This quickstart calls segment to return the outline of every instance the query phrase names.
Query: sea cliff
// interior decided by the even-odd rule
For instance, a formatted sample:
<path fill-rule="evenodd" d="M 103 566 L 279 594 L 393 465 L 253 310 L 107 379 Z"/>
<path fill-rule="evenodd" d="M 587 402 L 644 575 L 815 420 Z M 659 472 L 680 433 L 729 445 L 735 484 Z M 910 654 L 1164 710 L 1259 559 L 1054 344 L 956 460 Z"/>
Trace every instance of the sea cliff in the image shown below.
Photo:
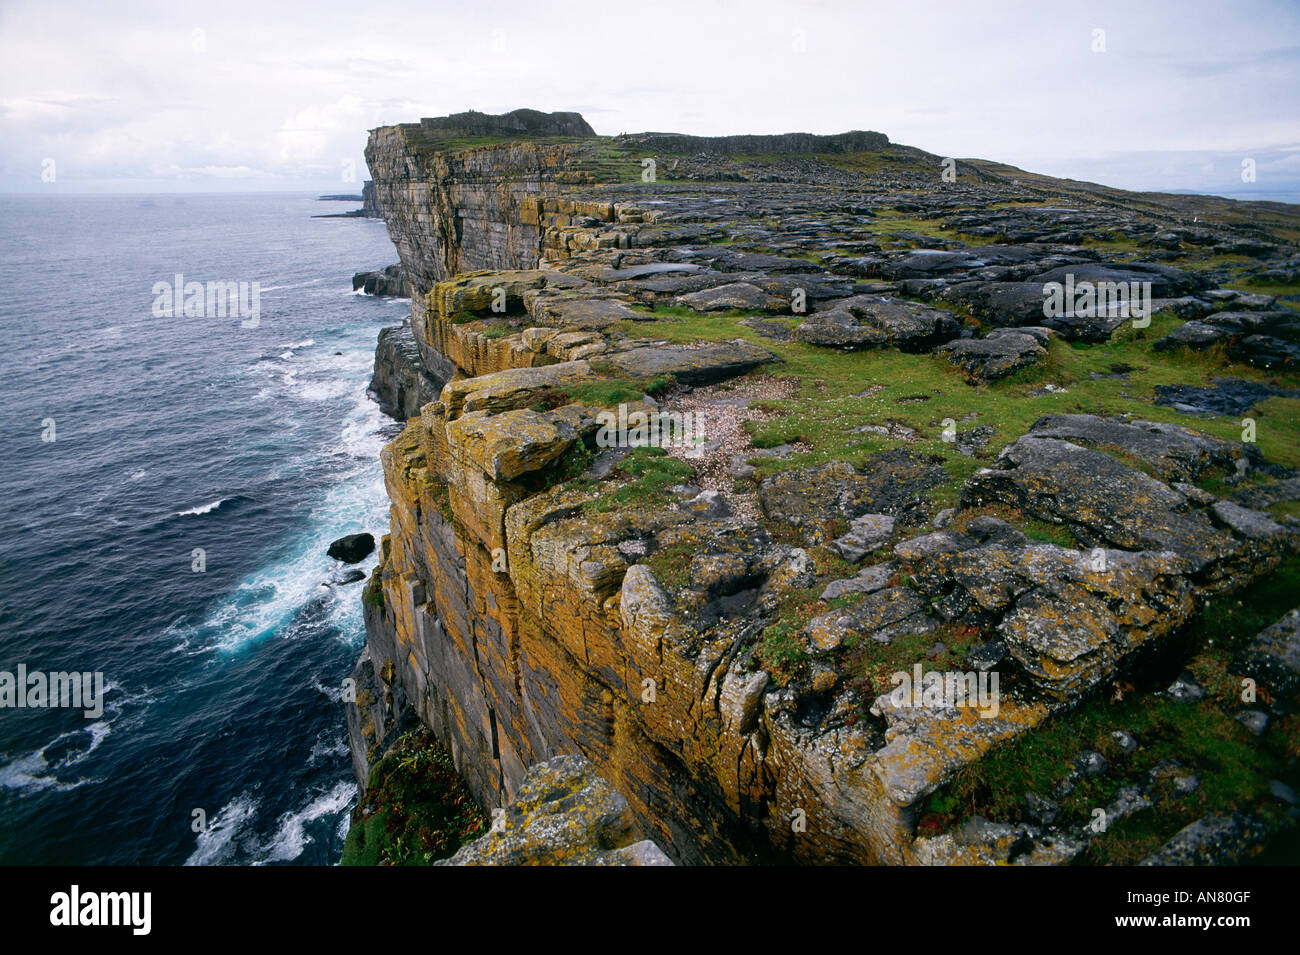
<path fill-rule="evenodd" d="M 466 114 L 372 130 L 366 152 L 377 200 L 413 291 L 410 325 L 380 338 L 375 388 L 407 427 L 382 453 L 392 521 L 364 598 L 367 636 L 348 726 L 359 781 L 411 718 L 432 730 L 483 807 L 508 807 L 537 763 L 578 755 L 627 802 L 629 838 L 653 841 L 673 862 L 938 863 L 1161 861 L 1161 851 L 1224 862 L 1252 852 L 1294 821 L 1296 628 L 1285 625 L 1296 578 L 1300 325 L 1294 292 L 1298 217 L 1284 206 L 1118 192 L 967 160 L 954 165 L 871 132 L 832 137 L 596 137 L 577 114 Z M 601 412 L 695 412 L 707 424 L 702 448 L 604 447 Z M 1147 322 L 1090 305 L 1044 314 L 1043 287 L 1063 279 L 1139 285 L 1150 297 Z M 898 696 L 896 675 L 915 671 L 998 679 L 996 707 Z M 1206 407 L 1246 386 L 1244 409 L 1215 417 Z M 1241 678 L 1266 691 L 1245 701 Z"/>

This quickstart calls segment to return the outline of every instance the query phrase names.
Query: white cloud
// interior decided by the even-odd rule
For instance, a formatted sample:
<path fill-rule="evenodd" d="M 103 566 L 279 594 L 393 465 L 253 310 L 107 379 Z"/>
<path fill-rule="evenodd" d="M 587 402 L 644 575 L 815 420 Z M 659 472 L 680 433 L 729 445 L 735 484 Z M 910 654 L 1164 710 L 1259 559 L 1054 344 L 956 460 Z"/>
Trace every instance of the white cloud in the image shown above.
<path fill-rule="evenodd" d="M 871 129 L 942 155 L 990 158 L 1044 171 L 1134 186 L 1137 153 L 1200 153 L 1200 159 L 1152 160 L 1142 174 L 1175 188 L 1197 188 L 1220 172 L 1206 169 L 1205 153 L 1263 154 L 1295 139 L 1291 105 L 1300 100 L 1300 8 L 1283 0 L 1244 0 L 1238 3 L 1106 0 L 1073 9 L 1026 0 L 979 4 L 910 0 L 906 4 L 781 0 L 657 0 L 653 5 L 513 2 L 365 4 L 323 0 L 293 10 L 248 0 L 216 4 L 148 0 L 118 6 L 83 0 L 53 6 L 44 0 L 11 0 L 0 7 L 0 190 L 38 184 L 41 158 L 59 157 L 60 189 L 90 188 L 96 181 L 166 180 L 178 187 L 210 188 L 217 170 L 228 170 L 231 185 L 335 188 L 344 160 L 365 176 L 362 152 L 368 127 L 460 110 L 579 109 L 601 133 L 658 129 L 700 134 Z M 1091 52 L 1092 29 L 1106 29 L 1106 53 Z M 1296 175 L 1289 162 L 1276 175 Z"/>

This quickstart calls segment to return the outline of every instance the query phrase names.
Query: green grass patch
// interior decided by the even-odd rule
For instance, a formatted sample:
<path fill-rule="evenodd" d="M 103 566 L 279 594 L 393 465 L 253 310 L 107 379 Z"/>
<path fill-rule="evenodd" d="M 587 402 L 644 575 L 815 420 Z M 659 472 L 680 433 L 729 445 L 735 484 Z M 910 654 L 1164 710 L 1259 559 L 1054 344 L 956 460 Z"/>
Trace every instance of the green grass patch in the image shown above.
<path fill-rule="evenodd" d="M 626 507 L 651 508 L 661 506 L 668 502 L 667 492 L 671 487 L 687 483 L 694 478 L 695 471 L 688 463 L 669 456 L 664 449 L 656 447 L 639 447 L 631 450 L 615 467 L 608 481 L 617 485 L 583 506 L 588 512 L 602 513 Z"/>
<path fill-rule="evenodd" d="M 346 865 L 424 865 L 451 856 L 457 849 L 486 831 L 488 821 L 456 773 L 450 756 L 427 729 L 422 729 L 401 738 L 371 770 L 367 788 L 354 809 L 340 864 Z"/>
<path fill-rule="evenodd" d="M 1068 343 L 1054 338 L 1047 359 L 1004 380 L 971 387 L 956 366 L 928 354 L 906 354 L 890 348 L 848 352 L 768 339 L 738 322 L 746 313 L 699 313 L 680 307 L 646 310 L 655 320 L 623 324 L 622 331 L 630 337 L 661 339 L 676 343 L 741 338 L 775 352 L 779 359 L 764 372 L 797 382 L 795 396 L 761 403 L 773 420 L 746 424 L 752 440 L 760 448 L 801 442 L 810 450 L 780 458 L 753 458 L 759 480 L 778 471 L 840 458 L 856 464 L 878 451 L 900 446 L 896 438 L 853 431 L 859 425 L 905 424 L 919 433 L 911 449 L 941 457 L 952 481 L 935 492 L 935 500 L 954 501 L 957 488 L 976 468 L 987 465 L 1003 446 L 1021 436 L 1041 416 L 1054 413 L 1083 413 L 1176 423 L 1234 441 L 1242 439 L 1237 418 L 1192 416 L 1152 403 L 1155 385 L 1208 385 L 1212 377 L 1228 375 L 1300 388 L 1300 377 L 1271 374 L 1240 364 L 1227 365 L 1214 353 L 1154 351 L 1151 346 L 1182 323 L 1168 313 L 1157 313 L 1146 330 L 1125 325 L 1103 344 Z M 1256 407 L 1258 446 L 1271 461 L 1290 467 L 1300 466 L 1300 401 L 1272 398 Z M 981 424 L 995 429 L 987 446 L 968 459 L 942 438 L 944 418 L 954 419 L 960 432 Z M 1065 394 L 1042 391 L 1048 383 L 1064 389 Z"/>

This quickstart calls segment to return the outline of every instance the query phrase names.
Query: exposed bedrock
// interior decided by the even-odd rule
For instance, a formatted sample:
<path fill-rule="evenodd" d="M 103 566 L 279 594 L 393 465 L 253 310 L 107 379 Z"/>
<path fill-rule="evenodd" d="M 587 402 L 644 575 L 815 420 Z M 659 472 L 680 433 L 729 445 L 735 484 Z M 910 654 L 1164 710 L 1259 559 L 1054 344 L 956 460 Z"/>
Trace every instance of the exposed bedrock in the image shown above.
<path fill-rule="evenodd" d="M 352 280 L 353 291 L 360 290 L 369 295 L 396 297 L 408 297 L 412 294 L 410 284 L 402 272 L 400 265 L 393 265 L 378 271 L 354 273 Z"/>
<path fill-rule="evenodd" d="M 370 386 L 384 413 L 402 421 L 417 416 L 421 407 L 436 399 L 444 382 L 427 371 L 420 357 L 420 350 L 408 322 L 398 326 L 391 326 L 380 330 L 376 347 L 374 371 Z"/>

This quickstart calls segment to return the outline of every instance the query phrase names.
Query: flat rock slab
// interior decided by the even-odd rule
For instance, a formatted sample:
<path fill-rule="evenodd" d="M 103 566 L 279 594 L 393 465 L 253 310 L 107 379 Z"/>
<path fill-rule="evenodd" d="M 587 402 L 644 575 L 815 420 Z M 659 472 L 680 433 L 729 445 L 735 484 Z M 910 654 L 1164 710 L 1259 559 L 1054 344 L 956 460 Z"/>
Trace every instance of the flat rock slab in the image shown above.
<path fill-rule="evenodd" d="M 1271 385 L 1229 377 L 1213 378 L 1209 387 L 1186 385 L 1157 385 L 1154 389 L 1155 396 L 1154 404 L 1168 406 L 1186 414 L 1236 416 L 1248 412 L 1259 403 L 1272 397 L 1300 398 L 1300 390 L 1279 388 Z"/>
<path fill-rule="evenodd" d="M 1041 251 L 1020 246 L 991 245 L 969 250 L 952 250 L 918 249 L 902 253 L 896 256 L 883 256 L 876 273 L 887 279 L 902 279 L 946 275 L 992 265 L 1008 265 L 1032 262 L 1042 256 Z"/>
<path fill-rule="evenodd" d="M 533 317 L 539 324 L 585 330 L 601 330 L 625 321 L 647 321 L 654 317 L 635 310 L 625 303 L 616 299 L 588 298 L 572 298 L 553 296 L 537 299 L 532 308 Z"/>
<path fill-rule="evenodd" d="M 905 351 L 926 351 L 957 336 L 961 330 L 960 322 L 949 312 L 885 296 L 862 295 L 836 301 L 830 308 L 811 314 L 794 332 L 794 338 L 809 344 L 850 349 L 892 346 Z"/>
<path fill-rule="evenodd" d="M 682 295 L 677 299 L 677 303 L 697 311 L 757 310 L 767 312 L 789 311 L 789 301 L 769 294 L 757 286 L 746 283 L 731 283 Z"/>
<path fill-rule="evenodd" d="M 738 320 L 740 324 L 753 330 L 763 337 L 774 341 L 785 342 L 793 340 L 793 330 L 787 320 L 779 317 L 751 317 Z"/>
<path fill-rule="evenodd" d="M 1125 421 L 1092 415 L 1062 414 L 1044 416 L 1033 423 L 1028 433 L 1036 437 L 1061 439 L 1093 449 L 1128 455 L 1149 465 L 1163 480 L 1193 482 L 1209 469 L 1216 468 L 1234 472 L 1240 458 L 1261 460 L 1257 449 L 1242 443 L 1222 440 L 1197 430 L 1168 423 L 1145 421 Z"/>
<path fill-rule="evenodd" d="M 707 384 L 746 373 L 776 357 L 772 352 L 742 340 L 705 343 L 701 345 L 651 345 L 637 346 L 605 356 L 608 361 L 626 373 L 637 376 L 670 375 L 683 384 L 696 385 Z"/>
<path fill-rule="evenodd" d="M 618 268 L 601 267 L 585 270 L 581 273 L 593 281 L 605 283 L 644 279 L 650 277 L 698 272 L 702 270 L 701 266 L 689 263 L 649 263 L 641 265 Z"/>
<path fill-rule="evenodd" d="M 1071 274 L 1075 287 L 1084 282 L 1095 285 L 1102 283 L 1151 283 L 1152 297 L 1173 297 L 1206 289 L 1212 284 L 1209 280 L 1197 274 L 1166 265 L 1135 262 L 1121 264 L 1083 263 L 1061 266 L 1031 277 L 1030 281 L 1039 284 L 1058 282 L 1064 285 Z"/>

